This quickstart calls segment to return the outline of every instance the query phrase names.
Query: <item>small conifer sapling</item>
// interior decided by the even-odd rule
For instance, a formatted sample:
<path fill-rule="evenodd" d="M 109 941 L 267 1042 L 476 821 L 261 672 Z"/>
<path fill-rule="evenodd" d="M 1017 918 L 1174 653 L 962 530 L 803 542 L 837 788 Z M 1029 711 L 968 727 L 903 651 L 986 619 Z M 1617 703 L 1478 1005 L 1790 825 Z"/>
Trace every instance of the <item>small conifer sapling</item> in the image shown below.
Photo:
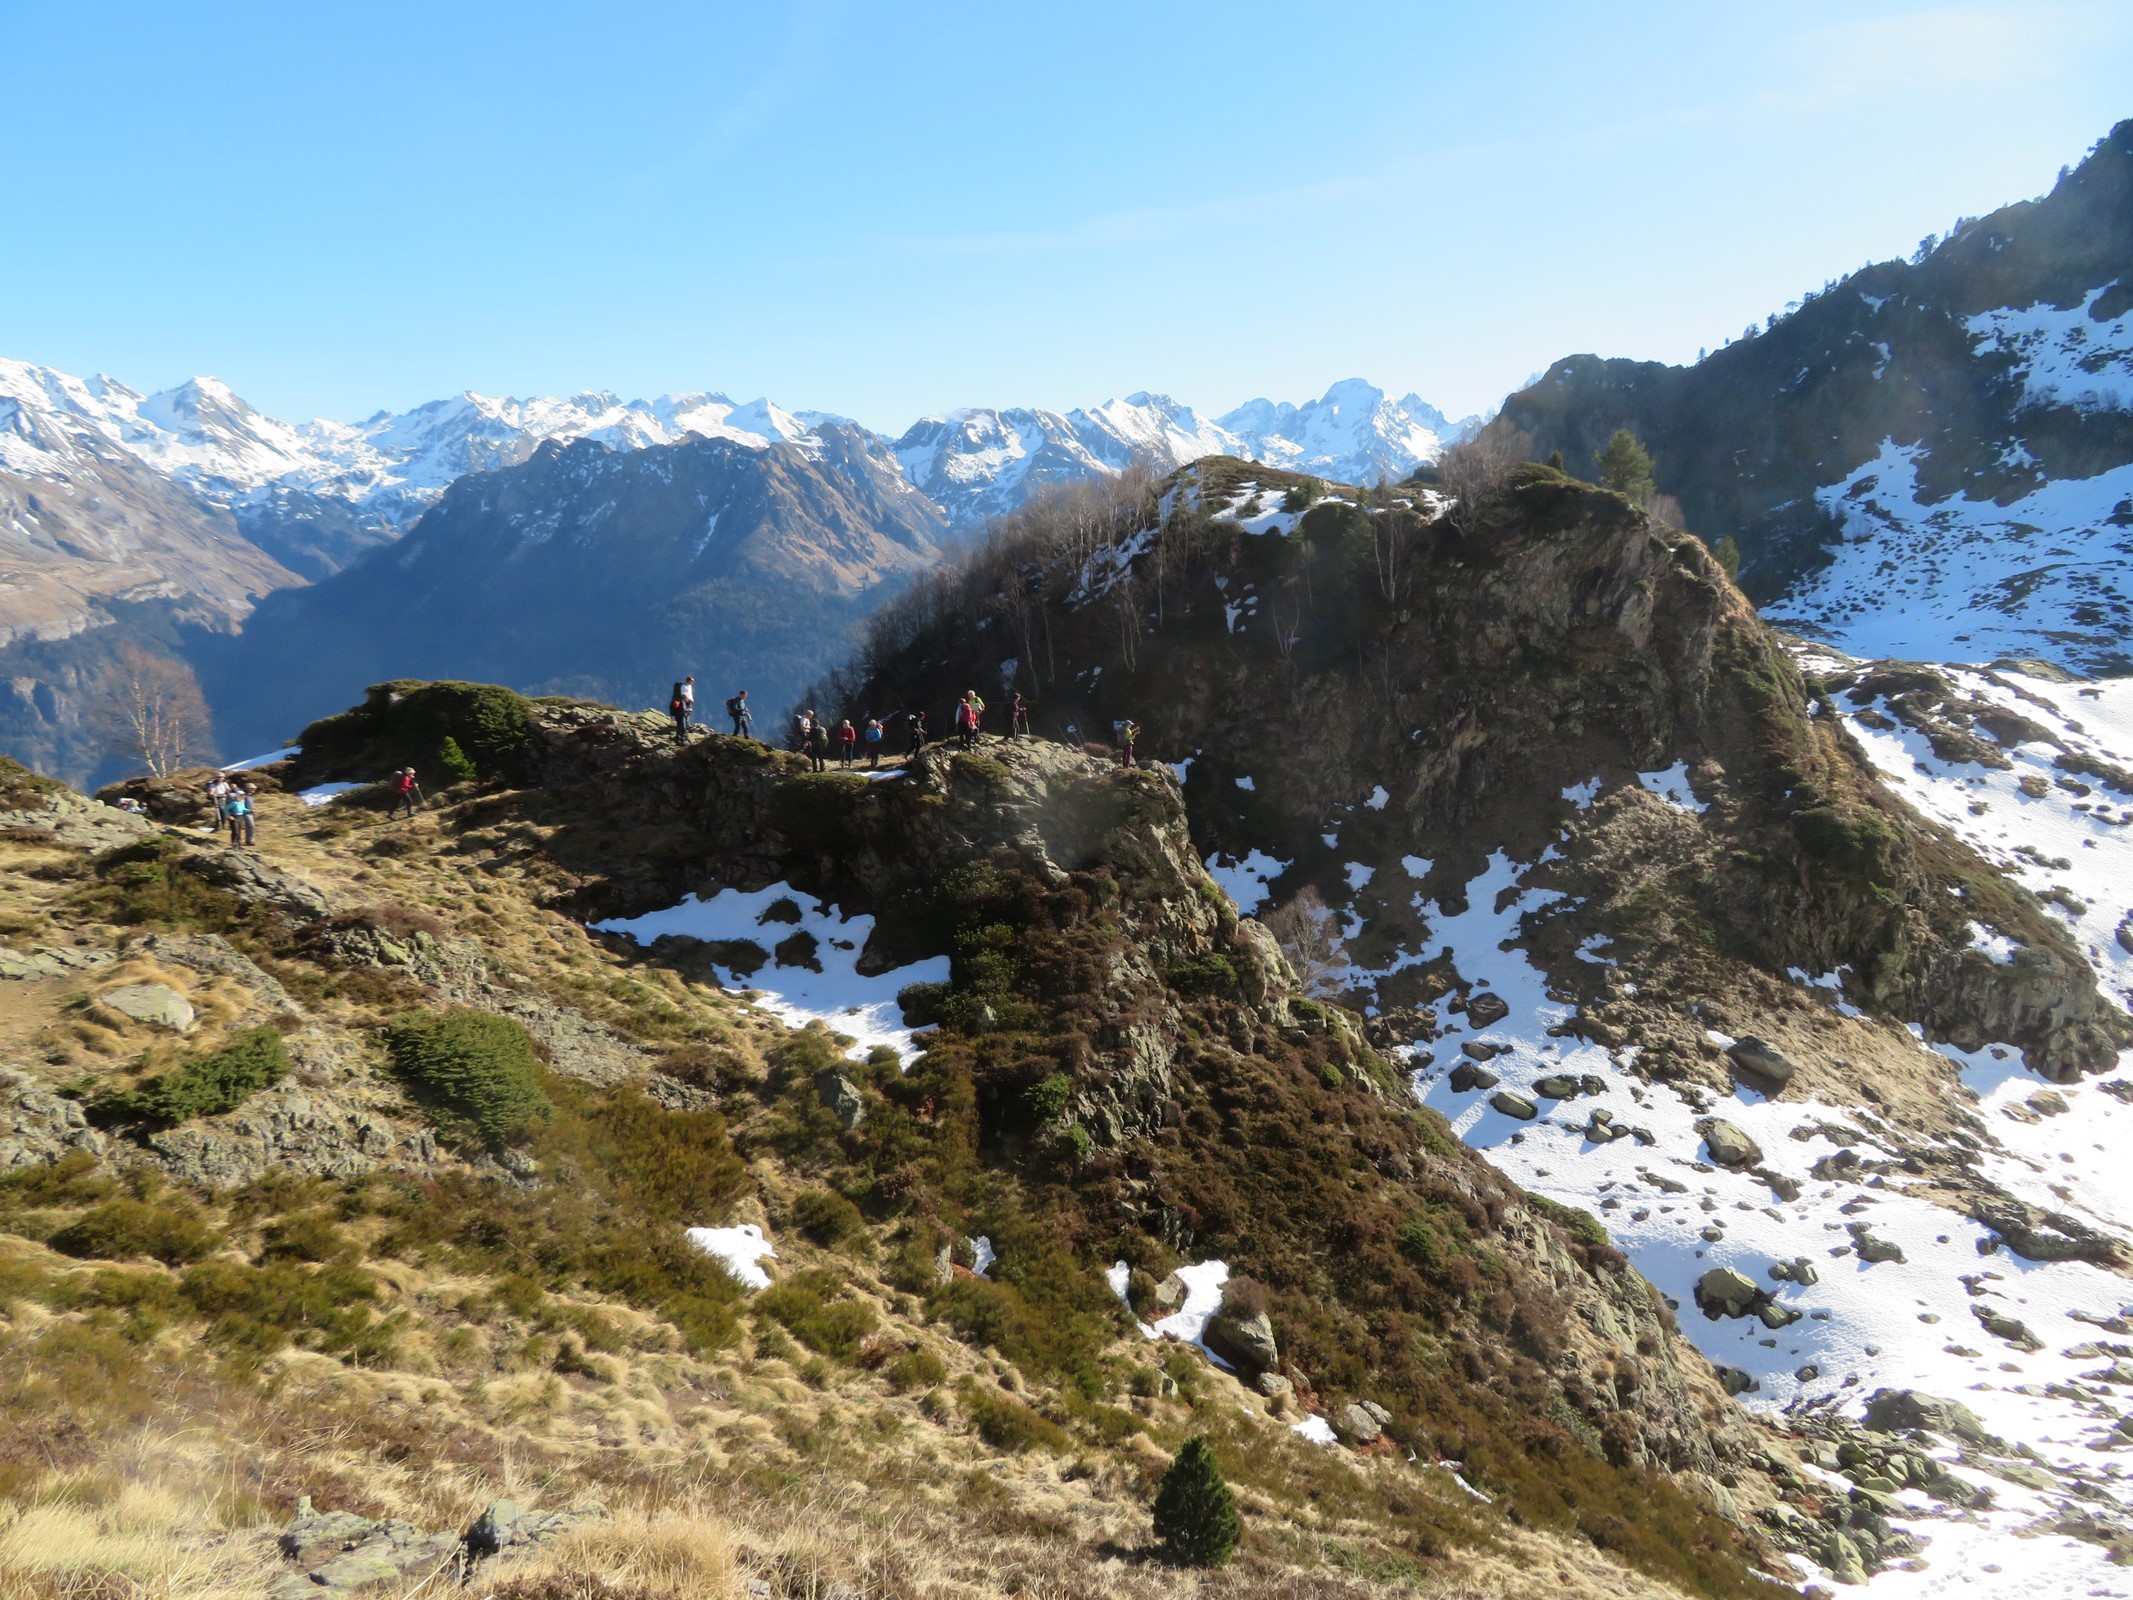
<path fill-rule="evenodd" d="M 1184 1444 L 1162 1478 L 1153 1506 L 1154 1534 L 1168 1556 L 1181 1564 L 1212 1568 L 1227 1564 L 1240 1533 L 1232 1496 L 1204 1436 L 1194 1436 Z"/>

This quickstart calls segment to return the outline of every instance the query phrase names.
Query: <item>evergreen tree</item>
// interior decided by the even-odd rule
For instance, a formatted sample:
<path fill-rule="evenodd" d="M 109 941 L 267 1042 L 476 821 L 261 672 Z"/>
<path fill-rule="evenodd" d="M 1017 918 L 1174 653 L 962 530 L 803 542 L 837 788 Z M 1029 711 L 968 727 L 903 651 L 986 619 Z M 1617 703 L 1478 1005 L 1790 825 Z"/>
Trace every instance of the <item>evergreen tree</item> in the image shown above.
<path fill-rule="evenodd" d="M 1558 471 L 1565 471 L 1565 459 L 1560 449 L 1551 451 L 1546 464 L 1551 468 Z"/>
<path fill-rule="evenodd" d="M 1653 459 L 1633 433 L 1625 428 L 1616 430 L 1597 460 L 1601 484 L 1641 504 L 1649 500 L 1656 488 L 1653 476 Z"/>
<path fill-rule="evenodd" d="M 1724 569 L 1730 579 L 1738 579 L 1742 557 L 1736 541 L 1730 534 L 1722 537 L 1711 548 L 1711 553 Z"/>
<path fill-rule="evenodd" d="M 455 738 L 448 735 L 443 739 L 437 758 L 437 765 L 447 785 L 472 780 L 478 775 L 476 765 L 465 753 Z"/>
<path fill-rule="evenodd" d="M 1183 1445 L 1163 1477 L 1153 1504 L 1154 1534 L 1173 1560 L 1192 1566 L 1218 1567 L 1227 1563 L 1239 1536 L 1238 1520 L 1230 1492 L 1204 1436 L 1194 1436 Z"/>

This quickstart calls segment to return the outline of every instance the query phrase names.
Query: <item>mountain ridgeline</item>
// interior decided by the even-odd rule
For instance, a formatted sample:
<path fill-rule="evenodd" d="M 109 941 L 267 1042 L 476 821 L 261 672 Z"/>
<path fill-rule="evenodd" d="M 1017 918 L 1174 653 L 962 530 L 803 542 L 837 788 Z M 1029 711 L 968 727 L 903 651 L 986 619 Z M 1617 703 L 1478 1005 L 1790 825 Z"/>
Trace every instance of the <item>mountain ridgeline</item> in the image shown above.
<path fill-rule="evenodd" d="M 196 657 L 226 744 L 268 748 L 345 697 L 341 687 L 415 675 L 500 682 L 537 694 L 579 694 L 627 705 L 664 705 L 668 683 L 688 669 L 700 675 L 706 700 L 744 686 L 758 705 L 781 706 L 880 596 L 935 560 L 948 530 L 935 507 L 858 431 L 825 426 L 818 451 L 698 438 L 638 452 L 614 452 L 595 442 L 544 443 L 522 465 L 460 479 L 402 540 L 322 582 L 269 596 L 239 637 L 200 641 Z"/>
<path fill-rule="evenodd" d="M 2133 603 L 2127 577 L 2133 506 L 2133 121 L 2119 125 L 2047 195 L 1966 220 L 1913 261 L 1868 265 L 1688 367 L 1584 355 L 1558 360 L 1538 382 L 1506 399 L 1497 426 L 1530 434 L 1539 455 L 1559 450 L 1571 471 L 1586 475 L 1615 429 L 1632 429 L 1658 459 L 1658 488 L 1679 499 L 1689 526 L 1713 541 L 1730 535 L 1742 551 L 1741 585 L 1750 597 L 1794 625 L 1865 652 L 1951 660 L 2040 653 L 2082 670 L 2126 672 Z M 1891 579 L 1922 619 L 1877 637 Z M 1856 567 L 1840 564 L 1846 545 L 1857 546 Z"/>

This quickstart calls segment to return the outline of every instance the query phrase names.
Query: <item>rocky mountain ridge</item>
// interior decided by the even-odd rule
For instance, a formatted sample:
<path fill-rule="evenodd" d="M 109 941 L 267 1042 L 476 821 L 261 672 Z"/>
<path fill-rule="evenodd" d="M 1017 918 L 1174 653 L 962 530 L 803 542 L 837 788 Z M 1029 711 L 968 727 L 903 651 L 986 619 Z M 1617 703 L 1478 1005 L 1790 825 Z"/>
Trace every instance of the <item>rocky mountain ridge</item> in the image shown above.
<path fill-rule="evenodd" d="M 943 705 L 968 685 L 1026 693 L 1042 729 L 1111 743 L 1125 718 L 1181 777 L 1196 850 L 1226 888 L 1275 932 L 1310 993 L 1356 1007 L 1424 1104 L 1528 1188 L 1597 1213 L 1611 1238 L 1684 1312 L 1684 1327 L 1752 1406 L 1793 1417 L 1858 1418 L 1876 1384 L 1959 1390 L 2050 1465 L 1989 1519 L 1900 1523 L 1944 1571 L 2014 1551 L 2051 1552 L 2045 1588 L 2100 1571 L 2128 1511 L 2095 1489 L 2122 1406 L 2082 1378 L 2097 1322 L 2120 1327 L 2133 1224 L 2096 1155 L 2066 1143 L 2067 1110 L 2113 1128 L 2133 1036 L 2114 925 L 2129 877 L 2105 860 L 2122 774 L 2078 697 L 2109 689 L 2008 674 L 1974 692 L 1921 668 L 1840 661 L 1774 636 L 1697 541 L 1653 524 L 1629 502 L 1533 465 L 1475 504 L 1340 491 L 1228 462 L 1202 463 L 1095 534 L 1027 526 L 882 617 L 855 668 L 817 691 L 831 703 Z M 1874 1563 L 1848 1531 L 1816 1558 L 1840 1576 Z M 2050 842 L 2120 885 L 2092 905 Z M 2018 811 L 2069 807 L 2064 838 Z"/>
<path fill-rule="evenodd" d="M 2119 124 L 2045 196 L 1964 221 L 1911 262 L 1878 262 L 1844 278 L 1687 368 L 1582 355 L 1557 362 L 1537 384 L 1505 400 L 1500 427 L 1520 429 L 1584 474 L 1614 429 L 1630 427 L 1657 457 L 1659 489 L 1677 498 L 1693 530 L 1738 543 L 1743 587 L 1773 619 L 1855 655 L 1969 661 L 2038 656 L 2084 672 L 2125 672 L 2133 477 L 2133 122 Z"/>

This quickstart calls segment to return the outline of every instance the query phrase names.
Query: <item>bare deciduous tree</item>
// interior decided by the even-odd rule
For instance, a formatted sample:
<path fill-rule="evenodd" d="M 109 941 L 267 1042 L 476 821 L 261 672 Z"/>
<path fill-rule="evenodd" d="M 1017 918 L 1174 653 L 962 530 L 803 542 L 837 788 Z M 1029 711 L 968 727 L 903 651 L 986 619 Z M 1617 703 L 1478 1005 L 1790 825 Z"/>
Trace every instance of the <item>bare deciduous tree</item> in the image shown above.
<path fill-rule="evenodd" d="M 136 758 L 152 776 L 167 777 L 208 750 L 209 712 L 191 668 L 174 658 L 157 655 L 130 641 L 120 646 L 102 677 L 103 722 L 112 754 Z"/>
<path fill-rule="evenodd" d="M 1274 936 L 1296 971 L 1306 994 L 1322 998 L 1334 997 L 1346 986 L 1347 956 L 1337 936 L 1338 918 L 1316 889 L 1307 885 L 1289 902 L 1259 919 Z"/>
<path fill-rule="evenodd" d="M 1447 449 L 1437 464 L 1440 480 L 1453 501 L 1448 513 L 1463 532 L 1474 509 L 1506 483 L 1513 469 L 1531 459 L 1535 445 L 1529 433 L 1500 421 L 1484 428 L 1479 434 Z"/>

